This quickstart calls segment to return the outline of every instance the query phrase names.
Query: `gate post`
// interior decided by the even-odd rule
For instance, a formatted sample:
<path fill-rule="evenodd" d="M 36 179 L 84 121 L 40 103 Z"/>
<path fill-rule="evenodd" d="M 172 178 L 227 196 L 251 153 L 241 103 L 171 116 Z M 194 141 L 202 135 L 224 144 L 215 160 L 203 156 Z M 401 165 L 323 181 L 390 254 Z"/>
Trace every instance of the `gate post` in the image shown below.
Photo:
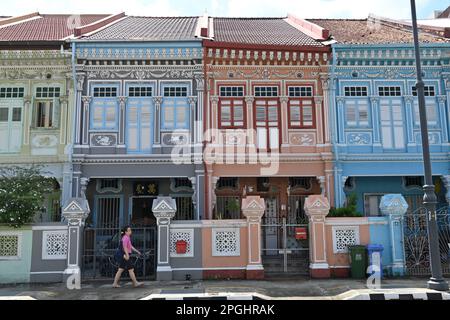
<path fill-rule="evenodd" d="M 67 267 L 64 271 L 63 275 L 63 279 L 67 284 L 69 286 L 76 285 L 70 288 L 80 289 L 81 274 L 80 267 L 80 262 L 82 247 L 82 240 L 84 223 L 90 212 L 88 201 L 84 198 L 71 198 L 63 209 L 62 214 L 68 224 L 67 262 Z"/>
<path fill-rule="evenodd" d="M 379 208 L 383 215 L 388 217 L 389 225 L 390 242 L 392 255 L 392 259 L 391 274 L 395 276 L 403 276 L 405 273 L 405 266 L 404 237 L 404 216 L 408 209 L 408 205 L 404 197 L 400 194 L 386 194 L 381 199 Z"/>
<path fill-rule="evenodd" d="M 264 199 L 258 196 L 249 196 L 242 199 L 242 204 L 241 206 L 243 215 L 247 218 L 247 223 L 248 245 L 249 250 L 248 255 L 248 264 L 246 268 L 246 279 L 264 279 L 264 269 L 261 258 L 261 219 L 264 214 L 265 208 L 265 203 Z"/>
<path fill-rule="evenodd" d="M 306 198 L 304 206 L 305 212 L 309 219 L 309 233 L 310 255 L 310 273 L 312 278 L 330 278 L 331 274 L 327 259 L 326 244 L 325 219 L 329 212 L 330 206 L 328 199 L 321 195 L 313 195 Z"/>
<path fill-rule="evenodd" d="M 177 209 L 175 200 L 170 197 L 158 197 L 153 201 L 152 212 L 157 220 L 158 232 L 158 238 L 157 243 L 158 243 L 156 279 L 159 281 L 169 281 L 173 279 L 172 270 L 170 263 L 170 224 L 171 220 L 175 215 Z"/>

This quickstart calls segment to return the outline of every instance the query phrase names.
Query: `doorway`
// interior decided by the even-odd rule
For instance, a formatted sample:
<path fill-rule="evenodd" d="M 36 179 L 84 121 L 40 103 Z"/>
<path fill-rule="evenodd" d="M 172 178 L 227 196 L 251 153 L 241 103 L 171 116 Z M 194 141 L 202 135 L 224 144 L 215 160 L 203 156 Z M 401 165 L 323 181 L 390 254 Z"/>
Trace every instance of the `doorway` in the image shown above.
<path fill-rule="evenodd" d="M 142 196 L 140 197 L 132 197 L 131 199 L 130 222 L 132 226 L 140 226 L 144 227 L 151 226 L 156 226 L 156 219 L 153 214 L 152 209 L 153 202 L 156 197 L 150 196 Z"/>

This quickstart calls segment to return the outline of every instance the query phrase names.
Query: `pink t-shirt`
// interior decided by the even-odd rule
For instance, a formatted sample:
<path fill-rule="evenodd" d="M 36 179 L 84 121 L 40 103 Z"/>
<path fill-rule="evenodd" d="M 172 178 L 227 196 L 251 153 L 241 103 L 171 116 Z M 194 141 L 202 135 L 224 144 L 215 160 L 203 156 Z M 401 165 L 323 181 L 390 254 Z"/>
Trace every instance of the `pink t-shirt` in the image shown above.
<path fill-rule="evenodd" d="M 132 246 L 130 237 L 128 235 L 124 235 L 122 238 L 122 244 L 123 246 L 130 255 L 132 252 Z"/>

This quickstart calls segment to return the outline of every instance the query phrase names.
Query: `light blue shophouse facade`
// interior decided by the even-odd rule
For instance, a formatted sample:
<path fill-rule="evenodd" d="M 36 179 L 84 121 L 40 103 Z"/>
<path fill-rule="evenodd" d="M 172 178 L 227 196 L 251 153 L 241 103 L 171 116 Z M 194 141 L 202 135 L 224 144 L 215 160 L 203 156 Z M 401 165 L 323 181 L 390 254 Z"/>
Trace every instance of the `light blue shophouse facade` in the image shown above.
<path fill-rule="evenodd" d="M 349 194 L 356 193 L 358 200 L 358 210 L 368 216 L 375 216 L 379 214 L 379 200 L 384 193 L 400 193 L 405 197 L 411 210 L 416 209 L 422 199 L 423 167 L 417 97 L 414 89 L 416 78 L 413 46 L 408 44 L 370 45 L 352 45 L 334 44 L 331 76 L 334 81 L 331 96 L 331 107 L 332 131 L 335 155 L 335 207 L 343 206 Z M 449 130 L 450 116 L 449 112 L 450 86 L 450 44 L 423 44 L 421 48 L 425 87 L 433 175 L 440 206 L 448 205 L 450 198 L 450 159 Z"/>
<path fill-rule="evenodd" d="M 355 194 L 357 198 L 357 210 L 369 218 L 370 226 L 371 243 L 380 244 L 392 250 L 384 250 L 382 260 L 387 273 L 391 275 L 403 275 L 405 271 L 405 249 L 400 216 L 383 216 L 379 205 L 384 194 L 401 194 L 408 202 L 408 212 L 412 213 L 420 208 L 423 196 L 423 166 L 417 96 L 414 88 L 416 77 L 413 44 L 363 45 L 354 45 L 332 44 L 333 58 L 330 73 L 331 82 L 330 104 L 331 132 L 334 145 L 335 163 L 335 207 L 343 207 L 349 194 Z M 446 207 L 450 202 L 450 158 L 449 131 L 450 115 L 449 111 L 450 89 L 450 44 L 422 44 L 421 49 L 425 88 L 433 178 L 438 198 L 438 207 Z"/>

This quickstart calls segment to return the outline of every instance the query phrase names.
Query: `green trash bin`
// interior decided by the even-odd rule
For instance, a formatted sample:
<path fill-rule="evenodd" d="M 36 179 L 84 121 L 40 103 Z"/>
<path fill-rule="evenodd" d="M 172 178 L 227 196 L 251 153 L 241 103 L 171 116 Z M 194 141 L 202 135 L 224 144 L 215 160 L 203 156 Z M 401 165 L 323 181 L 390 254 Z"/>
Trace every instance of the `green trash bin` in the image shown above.
<path fill-rule="evenodd" d="M 366 277 L 367 261 L 367 257 L 366 246 L 358 245 L 353 245 L 355 246 L 350 246 L 348 247 L 350 259 L 351 269 L 351 277 L 357 279 L 362 279 Z"/>

